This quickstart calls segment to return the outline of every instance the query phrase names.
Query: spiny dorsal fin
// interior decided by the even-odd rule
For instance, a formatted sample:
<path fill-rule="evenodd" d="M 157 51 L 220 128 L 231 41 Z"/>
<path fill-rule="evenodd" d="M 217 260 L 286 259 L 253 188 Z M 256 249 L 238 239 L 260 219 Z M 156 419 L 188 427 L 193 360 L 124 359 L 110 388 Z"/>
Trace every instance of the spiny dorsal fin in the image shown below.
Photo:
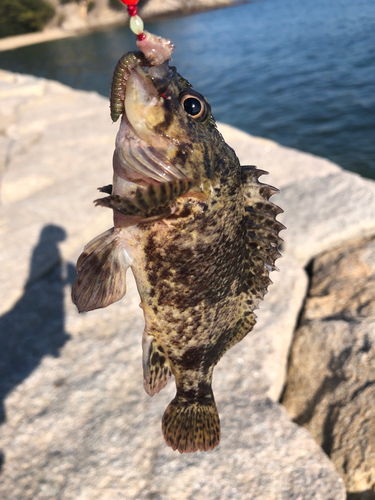
<path fill-rule="evenodd" d="M 77 262 L 77 277 L 73 285 L 72 294 L 72 299 L 80 312 L 85 312 L 100 308 L 103 308 L 121 299 L 126 294 L 126 272 L 131 263 L 130 258 L 120 242 L 118 231 L 112 228 L 94 239 L 86 245 L 83 252 Z"/>
<path fill-rule="evenodd" d="M 178 198 L 189 191 L 196 182 L 191 179 L 179 179 L 173 181 L 157 184 L 150 184 L 146 189 L 138 187 L 133 197 L 127 198 L 116 195 L 112 195 L 107 197 L 95 200 L 96 206 L 101 206 L 111 208 L 125 215 L 132 216 L 146 216 L 153 215 L 154 211 L 160 208 L 168 206 Z"/>
<path fill-rule="evenodd" d="M 275 260 L 281 256 L 277 247 L 281 244 L 282 240 L 279 236 L 279 231 L 286 227 L 274 218 L 284 211 L 280 208 L 268 200 L 271 196 L 279 192 L 279 190 L 271 186 L 259 182 L 258 178 L 263 175 L 268 173 L 253 166 L 243 166 L 241 174 L 243 186 L 245 213 L 244 217 L 247 231 L 246 237 L 247 241 L 247 253 L 245 267 L 247 274 L 244 284 L 246 291 L 251 297 L 254 303 L 254 308 L 258 307 L 259 301 L 263 299 L 268 286 L 271 282 L 269 278 L 269 272 L 275 269 Z"/>
<path fill-rule="evenodd" d="M 109 185 L 108 185 L 101 187 L 98 188 L 98 191 L 111 195 L 112 193 L 113 185 L 111 184 Z"/>
<path fill-rule="evenodd" d="M 151 397 L 164 388 L 168 382 L 172 374 L 171 370 L 170 363 L 162 347 L 153 336 L 148 335 L 146 331 L 144 331 L 142 344 L 143 352 L 143 366 L 144 386 L 145 390 Z"/>

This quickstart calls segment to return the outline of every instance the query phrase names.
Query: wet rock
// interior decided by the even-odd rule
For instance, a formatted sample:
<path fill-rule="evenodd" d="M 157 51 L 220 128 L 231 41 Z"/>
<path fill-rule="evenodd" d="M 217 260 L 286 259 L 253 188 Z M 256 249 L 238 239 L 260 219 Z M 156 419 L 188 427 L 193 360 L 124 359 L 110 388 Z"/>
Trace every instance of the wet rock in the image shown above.
<path fill-rule="evenodd" d="M 345 482 L 350 498 L 366 499 L 375 497 L 375 369 L 375 237 L 354 241 L 318 257 L 313 263 L 311 288 L 306 302 L 301 325 L 295 334 L 285 393 L 282 401 L 294 421 L 308 429 L 332 460 Z"/>

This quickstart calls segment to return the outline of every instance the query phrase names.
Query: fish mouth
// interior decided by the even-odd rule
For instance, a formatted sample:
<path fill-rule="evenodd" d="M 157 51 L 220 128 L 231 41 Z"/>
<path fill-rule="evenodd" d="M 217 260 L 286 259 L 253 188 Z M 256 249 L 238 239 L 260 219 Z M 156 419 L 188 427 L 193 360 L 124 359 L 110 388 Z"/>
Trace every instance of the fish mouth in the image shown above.
<path fill-rule="evenodd" d="M 182 146 L 166 135 L 157 131 L 158 124 L 165 119 L 165 113 L 171 112 L 165 109 L 163 102 L 165 98 L 161 96 L 168 88 L 176 72 L 175 68 L 170 68 L 167 61 L 159 66 L 146 67 L 136 66 L 129 75 L 126 84 L 124 104 L 124 112 L 119 131 L 116 138 L 116 152 L 118 160 L 123 169 L 126 178 L 133 181 L 139 180 L 141 184 L 148 182 L 160 183 L 186 178 L 183 172 L 178 168 L 173 160 L 179 152 L 185 153 Z"/>

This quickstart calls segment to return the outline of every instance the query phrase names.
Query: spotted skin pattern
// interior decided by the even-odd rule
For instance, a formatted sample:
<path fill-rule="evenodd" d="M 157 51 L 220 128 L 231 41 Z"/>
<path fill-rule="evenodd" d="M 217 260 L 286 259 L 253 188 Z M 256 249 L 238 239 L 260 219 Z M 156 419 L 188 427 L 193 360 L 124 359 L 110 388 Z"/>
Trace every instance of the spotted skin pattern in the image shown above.
<path fill-rule="evenodd" d="M 212 389 L 213 369 L 225 352 L 246 336 L 254 327 L 256 320 L 254 311 L 264 296 L 270 283 L 269 275 L 278 256 L 279 232 L 284 226 L 275 219 L 282 210 L 268 200 L 278 190 L 258 181 L 259 176 L 266 173 L 251 166 L 241 167 L 235 153 L 224 141 L 217 129 L 208 103 L 204 97 L 200 97 L 205 113 L 197 120 L 186 114 L 179 98 L 187 93 L 192 86 L 172 68 L 170 72 L 170 83 L 162 98 L 154 97 L 149 111 L 136 100 L 137 93 L 127 90 L 124 110 L 129 109 L 129 117 L 124 113 L 118 139 L 124 137 L 128 142 L 117 141 L 116 153 L 121 165 L 115 163 L 114 184 L 100 189 L 110 195 L 96 202 L 114 210 L 114 229 L 90 242 L 79 260 L 77 280 L 73 288 L 73 300 L 81 311 L 104 307 L 122 298 L 125 293 L 125 272 L 130 266 L 135 277 L 145 318 L 143 345 L 144 389 L 152 396 L 164 387 L 173 374 L 176 385 L 176 396 L 167 408 L 162 419 L 162 429 L 167 444 L 180 452 L 208 451 L 220 443 L 220 423 Z M 147 147 L 151 135 L 153 142 L 173 166 L 176 178 L 169 182 L 167 192 L 157 175 L 149 180 L 138 164 L 121 163 L 121 148 Z M 137 70 L 138 85 L 150 86 L 146 73 Z M 129 126 L 133 104 L 143 121 L 140 126 L 136 119 Z M 130 86 L 135 87 L 132 67 L 124 69 Z M 119 262 L 121 256 L 122 262 L 119 274 Z"/>
<path fill-rule="evenodd" d="M 272 268 L 278 255 L 277 247 L 280 241 L 277 233 L 284 227 L 273 218 L 281 210 L 266 199 L 277 190 L 257 182 L 259 171 L 252 167 L 235 169 L 230 165 L 222 170 L 223 186 L 215 189 L 209 200 L 200 202 L 187 198 L 179 198 L 174 215 L 151 224 L 146 222 L 129 229 L 129 253 L 134 256 L 132 267 L 141 295 L 143 309 L 147 325 L 144 335 L 154 339 L 153 344 L 161 347 L 162 354 L 150 354 L 150 371 L 147 392 L 152 395 L 166 385 L 171 374 L 175 376 L 177 395 L 163 416 L 163 431 L 167 444 L 183 452 L 213 449 L 220 441 L 220 426 L 211 386 L 214 367 L 226 351 L 252 330 L 256 322 L 254 310 L 266 292 L 270 280 L 266 263 Z M 178 433 L 175 427 L 177 412 L 181 422 Z M 201 424 L 197 419 L 197 407 L 202 409 Z"/>

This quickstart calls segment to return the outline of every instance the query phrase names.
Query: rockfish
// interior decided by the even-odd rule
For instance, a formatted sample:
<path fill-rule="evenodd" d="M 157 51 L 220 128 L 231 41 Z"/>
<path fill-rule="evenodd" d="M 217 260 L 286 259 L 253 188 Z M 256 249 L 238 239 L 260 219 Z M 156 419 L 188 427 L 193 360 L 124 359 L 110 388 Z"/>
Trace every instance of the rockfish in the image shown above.
<path fill-rule="evenodd" d="M 169 41 L 147 34 L 137 42 L 140 51 L 129 53 L 121 58 L 115 71 L 111 95 L 111 108 L 113 121 L 122 115 L 113 161 L 114 173 L 113 184 L 100 189 L 110 195 L 97 200 L 95 204 L 113 209 L 115 226 L 88 243 L 77 263 L 77 278 L 74 284 L 72 297 L 80 312 L 106 307 L 124 297 L 126 290 L 126 271 L 131 266 L 137 284 L 145 319 L 145 327 L 142 340 L 143 356 L 144 389 L 151 396 L 160 391 L 174 374 L 177 392 L 162 417 L 162 430 L 167 444 L 182 453 L 214 449 L 220 442 L 220 423 L 211 385 L 214 368 L 224 353 L 247 335 L 254 327 L 256 320 L 254 312 L 270 284 L 269 273 L 278 257 L 279 231 L 285 227 L 274 218 L 283 211 L 268 199 L 279 190 L 258 181 L 259 176 L 267 173 L 252 166 L 241 166 L 232 148 L 227 145 L 216 127 L 209 102 L 184 79 L 169 62 L 173 47 Z"/>

